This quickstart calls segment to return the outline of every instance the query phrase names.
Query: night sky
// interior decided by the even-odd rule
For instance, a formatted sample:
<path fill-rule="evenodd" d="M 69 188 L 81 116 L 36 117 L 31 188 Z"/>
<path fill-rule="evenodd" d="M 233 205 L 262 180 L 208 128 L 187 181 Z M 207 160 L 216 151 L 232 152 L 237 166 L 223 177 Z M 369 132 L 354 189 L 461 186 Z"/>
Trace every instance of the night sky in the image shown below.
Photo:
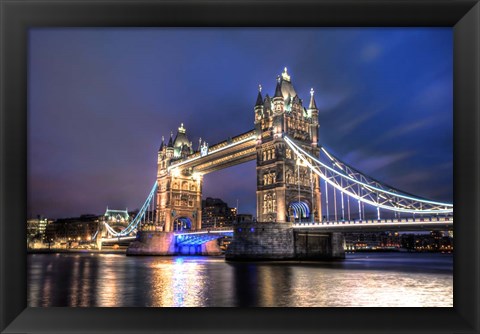
<path fill-rule="evenodd" d="M 42 215 L 51 218 L 76 216 L 87 213 L 102 214 L 106 208 L 134 210 L 142 205 L 156 177 L 157 152 L 163 134 L 166 138 L 183 123 L 196 149 L 199 136 L 212 144 L 253 128 L 255 102 L 259 83 L 263 86 L 262 93 L 273 95 L 277 77 L 286 65 L 299 97 L 308 105 L 310 88 L 314 87 L 320 122 L 320 143 L 345 162 L 381 181 L 416 195 L 439 201 L 453 202 L 453 59 L 452 28 L 277 29 L 197 29 L 144 28 L 132 29 L 43 28 L 30 30 L 29 40 L 28 143 L 28 216 Z M 255 214 L 255 161 L 205 175 L 203 197 L 220 197 L 233 208 L 239 200 L 239 212 Z"/>

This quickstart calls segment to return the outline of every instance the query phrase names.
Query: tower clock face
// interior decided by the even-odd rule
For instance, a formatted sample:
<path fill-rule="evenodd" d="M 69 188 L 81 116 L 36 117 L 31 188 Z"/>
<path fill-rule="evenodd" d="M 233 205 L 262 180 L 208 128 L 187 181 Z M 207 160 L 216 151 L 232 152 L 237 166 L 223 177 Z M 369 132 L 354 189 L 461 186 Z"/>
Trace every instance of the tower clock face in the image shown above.
<path fill-rule="evenodd" d="M 275 110 L 275 114 L 278 115 L 282 113 L 282 109 L 281 105 L 277 105 L 275 109 L 273 110 Z"/>

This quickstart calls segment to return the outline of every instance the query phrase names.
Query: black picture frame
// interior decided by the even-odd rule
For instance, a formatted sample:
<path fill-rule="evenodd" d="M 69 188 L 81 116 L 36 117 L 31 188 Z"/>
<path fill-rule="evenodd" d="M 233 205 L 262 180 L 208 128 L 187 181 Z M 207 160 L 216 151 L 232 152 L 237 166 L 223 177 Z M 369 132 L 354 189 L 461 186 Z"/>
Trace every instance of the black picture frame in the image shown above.
<path fill-rule="evenodd" d="M 116 1 L 46 1 L 0 0 L 1 48 L 1 86 L 0 143 L 1 151 L 0 188 L 0 330 L 4 333 L 50 333 L 167 332 L 186 333 L 205 332 L 258 333 L 347 332 L 478 333 L 480 328 L 479 313 L 480 276 L 479 186 L 480 26 L 480 6 L 478 1 L 420 0 L 297 1 L 236 0 L 222 1 L 213 0 L 145 1 L 124 0 Z M 26 258 L 25 235 L 27 184 L 27 32 L 29 27 L 55 27 L 151 26 L 254 26 L 258 27 L 293 26 L 448 26 L 454 28 L 454 191 L 455 217 L 454 308 L 181 308 L 27 308 L 26 289 Z"/>

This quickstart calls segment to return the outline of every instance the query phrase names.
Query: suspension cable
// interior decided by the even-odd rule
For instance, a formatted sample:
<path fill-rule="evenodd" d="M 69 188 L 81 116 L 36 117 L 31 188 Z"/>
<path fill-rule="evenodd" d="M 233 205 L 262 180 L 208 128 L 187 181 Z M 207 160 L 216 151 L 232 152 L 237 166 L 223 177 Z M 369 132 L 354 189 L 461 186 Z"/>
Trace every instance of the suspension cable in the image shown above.
<path fill-rule="evenodd" d="M 294 150 L 296 154 L 300 156 L 302 160 L 320 176 L 325 179 L 327 177 L 318 168 L 309 163 L 306 157 L 308 157 L 314 162 L 322 167 L 338 176 L 351 181 L 360 185 L 368 189 L 372 190 L 404 199 L 411 200 L 421 203 L 425 203 L 435 205 L 449 207 L 453 208 L 453 204 L 432 201 L 420 198 L 418 198 L 406 195 L 398 190 L 394 189 L 394 190 L 399 192 L 394 192 L 380 188 L 375 186 L 358 180 L 349 175 L 347 175 L 325 164 L 316 158 L 311 155 L 296 144 L 292 140 L 285 135 L 284 138 L 288 145 Z M 452 212 L 453 210 L 445 209 L 437 212 Z M 349 192 L 344 189 L 338 189 L 347 193 Z M 329 154 L 323 148 L 321 149 L 327 154 Z M 356 197 L 356 195 L 352 193 L 352 197 Z M 331 185 L 334 185 L 333 181 Z M 364 202 L 368 202 L 365 199 Z"/>
<path fill-rule="evenodd" d="M 286 136 L 284 136 L 285 141 L 290 147 L 304 162 L 313 171 L 331 185 L 347 195 L 359 200 L 362 204 L 366 203 L 373 206 L 378 206 L 381 208 L 392 211 L 427 214 L 434 213 L 453 213 L 453 205 L 451 204 L 429 201 L 422 199 L 413 198 L 399 193 L 395 193 L 370 185 L 366 184 L 329 167 L 307 153 Z M 361 194 L 356 194 L 350 190 L 352 187 L 343 188 L 338 184 L 324 174 L 319 168 L 314 166 L 308 161 L 307 157 L 319 165 L 338 176 L 342 177 L 355 183 L 362 186 L 362 190 L 364 188 L 369 191 L 377 190 L 379 192 L 415 202 L 410 205 L 420 202 L 442 206 L 446 208 L 429 208 L 421 210 L 414 208 L 410 208 L 407 206 L 392 200 L 386 201 L 383 203 L 379 204 Z M 398 206 L 391 206 L 394 204 L 398 204 Z M 390 203 L 390 206 L 386 204 L 384 203 Z M 365 220 L 365 211 L 363 217 Z M 358 212 L 362 212 L 361 208 Z M 359 215 L 361 220 L 363 218 Z"/>

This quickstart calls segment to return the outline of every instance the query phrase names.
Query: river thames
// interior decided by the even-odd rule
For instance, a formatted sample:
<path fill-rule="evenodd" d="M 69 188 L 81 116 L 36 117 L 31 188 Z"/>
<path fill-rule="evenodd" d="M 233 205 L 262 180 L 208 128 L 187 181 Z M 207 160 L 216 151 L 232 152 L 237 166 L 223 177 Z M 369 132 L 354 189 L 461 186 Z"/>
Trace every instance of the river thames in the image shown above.
<path fill-rule="evenodd" d="M 453 254 L 397 253 L 365 253 L 347 254 L 345 261 L 325 262 L 226 262 L 224 257 L 197 257 L 191 256 L 177 257 L 128 257 L 122 254 L 86 253 L 28 254 L 28 306 L 35 307 L 64 306 L 69 307 L 358 307 L 453 307 Z"/>

